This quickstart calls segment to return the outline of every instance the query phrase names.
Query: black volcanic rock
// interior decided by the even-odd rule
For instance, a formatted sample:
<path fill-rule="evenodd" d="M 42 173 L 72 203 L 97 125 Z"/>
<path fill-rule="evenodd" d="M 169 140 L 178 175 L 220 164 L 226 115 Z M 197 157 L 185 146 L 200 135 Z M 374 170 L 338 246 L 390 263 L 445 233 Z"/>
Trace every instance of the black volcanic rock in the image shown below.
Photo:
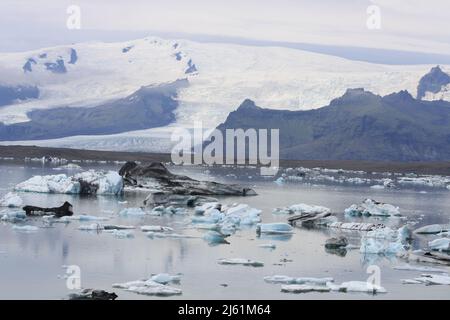
<path fill-rule="evenodd" d="M 8 125 L 0 124 L 0 140 L 16 141 L 59 138 L 76 135 L 92 135 L 111 134 L 152 128 L 167 125 L 175 120 L 174 110 L 179 106 L 176 99 L 177 89 L 188 86 L 188 81 L 186 79 L 156 86 L 143 87 L 129 96 L 94 107 L 61 107 L 50 109 L 35 110 L 28 113 L 30 121 Z"/>
<path fill-rule="evenodd" d="M 349 89 L 344 95 L 334 100 L 327 106 L 315 110 L 297 111 L 264 109 L 256 106 L 251 100 L 245 100 L 236 111 L 230 113 L 224 123 L 217 127 L 223 132 L 227 129 L 279 129 L 280 139 L 280 159 L 328 160 L 374 160 L 397 161 L 421 161 L 450 160 L 450 103 L 443 101 L 423 101 L 414 99 L 407 91 L 402 91 L 382 97 L 361 89 Z"/>
<path fill-rule="evenodd" d="M 438 66 L 432 68 L 429 72 L 420 79 L 419 84 L 417 90 L 417 99 L 421 99 L 425 96 L 426 92 L 437 93 L 441 91 L 442 87 L 450 83 L 450 75 L 444 73 L 440 67 Z"/>

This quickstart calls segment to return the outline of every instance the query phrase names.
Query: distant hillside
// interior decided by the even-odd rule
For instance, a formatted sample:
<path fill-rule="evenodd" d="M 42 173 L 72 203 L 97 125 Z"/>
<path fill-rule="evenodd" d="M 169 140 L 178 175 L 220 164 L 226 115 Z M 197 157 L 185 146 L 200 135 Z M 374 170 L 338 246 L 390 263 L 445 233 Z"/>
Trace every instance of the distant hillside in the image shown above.
<path fill-rule="evenodd" d="M 280 128 L 280 158 L 285 159 L 348 160 L 418 161 L 450 160 L 450 103 L 443 101 L 423 101 L 414 99 L 407 91 L 400 91 L 383 97 L 361 89 L 350 89 L 341 97 L 333 100 L 328 106 L 308 111 L 295 111 L 264 109 L 257 106 L 250 100 L 245 100 L 236 111 L 230 113 L 225 122 L 217 128 L 222 131 L 228 128 Z"/>

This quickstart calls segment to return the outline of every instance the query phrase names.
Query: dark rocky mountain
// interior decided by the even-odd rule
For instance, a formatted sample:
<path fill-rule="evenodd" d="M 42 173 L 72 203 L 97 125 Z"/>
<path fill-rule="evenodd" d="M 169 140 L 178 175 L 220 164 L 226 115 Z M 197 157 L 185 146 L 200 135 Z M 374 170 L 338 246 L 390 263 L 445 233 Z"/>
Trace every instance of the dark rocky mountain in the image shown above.
<path fill-rule="evenodd" d="M 441 91 L 442 87 L 450 83 L 450 75 L 444 73 L 440 67 L 438 66 L 432 68 L 429 72 L 420 79 L 419 84 L 417 90 L 417 99 L 421 99 L 425 96 L 426 92 L 437 93 Z"/>
<path fill-rule="evenodd" d="M 382 97 L 361 89 L 349 89 L 343 96 L 334 100 L 327 106 L 318 109 L 305 111 L 295 111 L 264 109 L 257 106 L 250 100 L 245 100 L 237 110 L 230 113 L 225 122 L 217 128 L 223 132 L 227 129 L 247 128 L 268 129 L 279 129 L 280 139 L 280 159 L 348 160 L 380 160 L 391 161 L 450 160 L 450 103 L 443 101 L 423 101 L 415 99 L 405 90 Z"/>
<path fill-rule="evenodd" d="M 35 86 L 25 86 L 21 85 L 15 86 L 4 86 L 0 85 L 0 107 L 3 106 L 15 103 L 17 101 L 21 101 L 29 99 L 35 99 L 39 98 L 39 93 L 40 95 L 39 89 Z"/>
<path fill-rule="evenodd" d="M 155 86 L 142 87 L 130 96 L 94 107 L 61 107 L 50 109 L 38 109 L 27 114 L 31 121 L 7 125 L 0 123 L 0 141 L 33 140 L 59 138 L 76 135 L 94 135 L 111 134 L 144 129 L 168 125 L 175 120 L 174 111 L 178 105 L 176 98 L 177 90 L 188 85 L 188 80 L 178 80 L 172 83 Z"/>

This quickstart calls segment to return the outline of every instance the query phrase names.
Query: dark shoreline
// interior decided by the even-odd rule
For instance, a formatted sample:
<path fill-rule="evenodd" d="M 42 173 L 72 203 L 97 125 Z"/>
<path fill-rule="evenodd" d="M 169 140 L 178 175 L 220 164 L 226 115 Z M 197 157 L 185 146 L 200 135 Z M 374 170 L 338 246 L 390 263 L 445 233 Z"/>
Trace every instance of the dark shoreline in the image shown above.
<path fill-rule="evenodd" d="M 31 146 L 0 146 L 0 157 L 11 157 L 17 160 L 27 158 L 40 158 L 47 156 L 62 158 L 69 160 L 116 161 L 165 162 L 170 162 L 171 158 L 170 154 L 155 153 L 133 152 L 102 151 L 62 148 L 55 148 Z M 430 162 L 392 162 L 370 161 L 340 160 L 280 160 L 280 167 L 301 167 L 310 168 L 319 167 L 331 169 L 358 170 L 369 172 L 387 172 L 408 173 L 427 174 L 450 175 L 450 161 Z"/>

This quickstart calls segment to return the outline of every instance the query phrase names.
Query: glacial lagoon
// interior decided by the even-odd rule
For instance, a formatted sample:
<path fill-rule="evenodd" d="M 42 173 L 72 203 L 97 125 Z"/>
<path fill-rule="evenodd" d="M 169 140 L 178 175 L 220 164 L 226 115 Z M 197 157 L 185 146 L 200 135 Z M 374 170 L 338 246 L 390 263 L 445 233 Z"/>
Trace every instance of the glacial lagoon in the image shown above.
<path fill-rule="evenodd" d="M 195 228 L 191 221 L 194 209 L 189 209 L 185 215 L 139 216 L 125 216 L 117 214 L 125 208 L 141 207 L 148 192 L 133 191 L 120 196 L 86 196 L 19 192 L 24 204 L 55 208 L 66 201 L 72 203 L 75 214 L 105 217 L 106 221 L 74 221 L 50 224 L 39 218 L 29 219 L 25 224 L 39 227 L 34 231 L 24 232 L 13 228 L 21 223 L 0 222 L 0 299 L 67 299 L 68 295 L 78 291 L 67 288 L 66 266 L 79 266 L 81 287 L 114 291 L 120 299 L 427 299 L 446 299 L 450 293 L 450 285 L 403 284 L 401 280 L 415 278 L 426 272 L 397 270 L 392 267 L 406 265 L 405 261 L 393 255 L 361 254 L 359 248 L 362 238 L 356 233 L 322 228 L 295 228 L 291 235 L 257 235 L 255 226 L 242 226 L 237 232 L 226 239 L 229 244 L 210 245 L 203 237 L 207 230 Z M 329 181 L 303 181 L 296 179 L 275 182 L 275 177 L 260 178 L 256 168 L 245 169 L 194 167 L 168 167 L 172 171 L 198 179 L 241 184 L 253 188 L 259 195 L 246 197 L 217 197 L 222 204 L 244 203 L 261 210 L 262 223 L 287 222 L 288 214 L 273 214 L 273 209 L 300 203 L 326 206 L 342 221 L 359 221 L 381 223 L 396 229 L 409 221 L 412 229 L 425 225 L 450 223 L 450 193 L 448 189 L 417 185 L 410 187 L 386 188 L 371 188 L 370 184 L 333 183 Z M 296 294 L 281 292 L 281 284 L 265 283 L 264 277 L 276 275 L 299 277 L 333 278 L 336 284 L 348 281 L 365 281 L 369 278 L 368 267 L 375 265 L 380 268 L 380 283 L 388 292 L 381 294 L 331 292 L 321 293 L 316 292 Z M 0 198 L 12 190 L 15 185 L 36 175 L 73 174 L 73 171 L 46 164 L 3 161 L 0 165 Z M 111 287 L 113 284 L 148 278 L 161 272 L 180 276 L 180 282 L 170 285 L 181 290 L 183 294 L 168 297 L 146 296 Z M 344 210 L 353 204 L 359 204 L 367 197 L 399 207 L 402 217 L 345 217 Z M 132 237 L 119 237 L 101 230 L 79 230 L 79 226 L 97 223 L 137 226 L 135 230 L 130 230 Z M 192 236 L 189 238 L 149 238 L 139 227 L 146 225 L 168 226 L 178 234 Z M 326 239 L 339 235 L 345 235 L 354 248 L 337 252 L 324 249 Z M 243 258 L 263 262 L 263 267 L 219 264 L 219 259 Z M 413 250 L 426 248 L 428 242 L 439 237 L 434 235 L 414 235 L 410 245 Z M 119 170 L 120 164 L 105 164 L 81 163 L 82 169 Z M 450 270 L 447 266 L 420 264 L 426 266 Z M 1 208 L 2 213 L 18 209 Z M 371 174 L 359 175 L 364 179 Z"/>

